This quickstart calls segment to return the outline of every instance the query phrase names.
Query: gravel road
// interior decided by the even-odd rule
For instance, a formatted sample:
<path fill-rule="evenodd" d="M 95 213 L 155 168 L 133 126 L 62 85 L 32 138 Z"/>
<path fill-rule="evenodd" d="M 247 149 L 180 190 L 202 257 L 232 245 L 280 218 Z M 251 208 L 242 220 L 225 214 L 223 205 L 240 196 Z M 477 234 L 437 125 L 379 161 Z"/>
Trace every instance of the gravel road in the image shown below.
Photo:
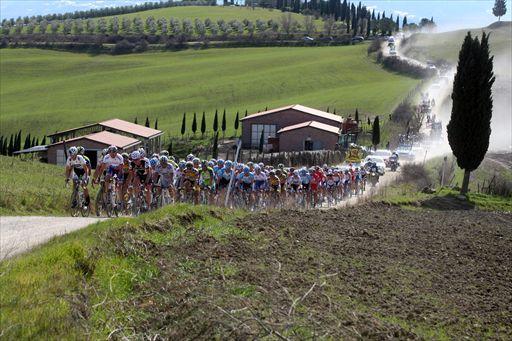
<path fill-rule="evenodd" d="M 101 220 L 100 218 L 84 218 L 62 217 L 24 216 L 6 216 L 0 218 L 0 261 L 26 251 L 36 245 L 43 243 L 55 236 L 65 234 L 77 230 Z"/>

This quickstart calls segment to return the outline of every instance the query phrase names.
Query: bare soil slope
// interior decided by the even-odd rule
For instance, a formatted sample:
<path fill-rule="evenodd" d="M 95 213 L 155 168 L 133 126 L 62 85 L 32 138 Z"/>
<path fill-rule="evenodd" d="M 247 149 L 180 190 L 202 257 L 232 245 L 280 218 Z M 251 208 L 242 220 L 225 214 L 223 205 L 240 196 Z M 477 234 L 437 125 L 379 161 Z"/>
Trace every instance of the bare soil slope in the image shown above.
<path fill-rule="evenodd" d="M 277 338 L 307 338 L 317 336 L 340 338 L 401 339 L 436 338 L 512 339 L 512 271 L 512 230 L 510 214 L 473 211 L 406 210 L 378 203 L 346 209 L 302 212 L 290 211 L 250 215 L 237 221 L 237 227 L 250 234 L 234 234 L 220 241 L 191 228 L 173 247 L 162 245 L 144 246 L 144 251 L 159 257 L 159 279 L 138 286 L 139 297 L 125 302 L 126 307 L 138 307 L 141 319 L 134 319 L 132 326 L 136 335 L 157 335 L 174 338 L 254 338 L 271 334 Z"/>

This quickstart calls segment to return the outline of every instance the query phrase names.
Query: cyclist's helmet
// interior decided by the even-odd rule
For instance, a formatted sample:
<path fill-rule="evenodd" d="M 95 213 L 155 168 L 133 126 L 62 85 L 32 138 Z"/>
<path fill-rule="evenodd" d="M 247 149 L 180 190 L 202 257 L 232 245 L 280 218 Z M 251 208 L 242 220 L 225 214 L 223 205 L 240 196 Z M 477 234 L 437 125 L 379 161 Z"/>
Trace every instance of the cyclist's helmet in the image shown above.
<path fill-rule="evenodd" d="M 167 156 L 163 155 L 159 158 L 160 163 L 165 164 L 167 164 L 169 160 L 168 160 Z"/>
<path fill-rule="evenodd" d="M 141 147 L 141 148 L 138 149 L 139 153 L 140 153 L 140 157 L 142 157 L 142 158 L 146 156 L 146 154 L 145 149 Z"/>
<path fill-rule="evenodd" d="M 232 167 L 233 163 L 232 165 L 232 161 L 228 160 L 227 160 L 224 165 L 225 165 L 225 168 L 229 168 L 228 169 Z"/>
<path fill-rule="evenodd" d="M 186 166 L 186 162 L 182 160 L 181 160 L 178 165 L 178 166 L 180 169 L 184 169 Z"/>
<path fill-rule="evenodd" d="M 246 174 L 250 172 L 250 168 L 247 166 L 246 165 L 243 169 L 243 173 L 245 173 Z"/>
<path fill-rule="evenodd" d="M 279 165 L 278 163 L 278 168 L 281 169 L 285 168 L 284 167 L 284 166 L 281 162 Z"/>
<path fill-rule="evenodd" d="M 124 158 L 125 160 L 130 158 L 129 154 L 125 152 L 126 153 L 122 153 L 123 160 Z"/>
<path fill-rule="evenodd" d="M 208 167 L 212 167 L 216 164 L 212 161 L 209 161 L 208 163 Z"/>
<path fill-rule="evenodd" d="M 187 161 L 192 161 L 193 160 L 195 156 L 192 154 L 188 154 L 186 158 Z"/>
<path fill-rule="evenodd" d="M 197 165 L 201 163 L 201 160 L 199 158 L 195 157 L 192 159 L 192 163 L 195 165 Z"/>
<path fill-rule="evenodd" d="M 194 165 L 192 161 L 187 161 L 185 165 L 186 167 L 186 168 L 190 169 L 193 168 Z"/>
<path fill-rule="evenodd" d="M 258 163 L 258 165 L 260 168 L 264 168 L 264 166 L 265 166 L 263 162 L 259 162 L 261 163 Z"/>
<path fill-rule="evenodd" d="M 159 154 L 155 153 L 153 153 L 151 157 L 152 158 L 160 159 L 159 158 Z"/>
<path fill-rule="evenodd" d="M 108 152 L 108 149 L 103 149 L 101 153 L 103 155 L 101 156 L 105 156 Z"/>
<path fill-rule="evenodd" d="M 274 176 L 275 174 L 276 173 L 272 170 L 270 170 L 269 174 L 270 176 Z"/>
<path fill-rule="evenodd" d="M 281 175 L 282 173 L 281 169 L 277 169 L 276 171 L 276 175 Z"/>
<path fill-rule="evenodd" d="M 73 156 L 77 155 L 78 151 L 76 147 L 75 146 L 71 146 L 73 147 L 70 147 L 68 151 L 71 156 Z"/>
<path fill-rule="evenodd" d="M 150 161 L 150 163 L 151 167 L 155 167 L 157 165 L 158 161 L 159 160 L 155 158 L 151 158 Z"/>
<path fill-rule="evenodd" d="M 111 145 L 108 149 L 108 153 L 117 153 L 117 147 L 113 145 Z"/>
<path fill-rule="evenodd" d="M 294 170 L 293 173 L 294 176 L 298 176 L 299 175 L 299 171 L 298 170 Z"/>
<path fill-rule="evenodd" d="M 221 168 L 224 164 L 224 160 L 222 159 L 218 159 L 217 161 L 217 165 L 221 166 Z"/>
<path fill-rule="evenodd" d="M 161 156 L 165 156 L 167 157 L 169 156 L 169 152 L 166 150 L 162 150 L 160 153 Z"/>
<path fill-rule="evenodd" d="M 259 165 L 255 165 L 254 168 L 255 171 L 261 171 L 261 167 Z"/>
<path fill-rule="evenodd" d="M 141 155 L 139 151 L 137 150 L 135 151 L 133 151 L 130 156 L 132 160 L 137 160 L 141 158 Z"/>
<path fill-rule="evenodd" d="M 300 170 L 300 174 L 303 176 L 307 174 L 307 172 L 306 168 L 301 168 Z"/>
<path fill-rule="evenodd" d="M 207 162 L 209 161 L 205 159 L 201 161 L 201 164 L 204 165 L 208 165 L 209 162 Z"/>
<path fill-rule="evenodd" d="M 85 148 L 81 146 L 78 146 L 77 148 L 78 154 L 83 155 L 85 152 Z"/>

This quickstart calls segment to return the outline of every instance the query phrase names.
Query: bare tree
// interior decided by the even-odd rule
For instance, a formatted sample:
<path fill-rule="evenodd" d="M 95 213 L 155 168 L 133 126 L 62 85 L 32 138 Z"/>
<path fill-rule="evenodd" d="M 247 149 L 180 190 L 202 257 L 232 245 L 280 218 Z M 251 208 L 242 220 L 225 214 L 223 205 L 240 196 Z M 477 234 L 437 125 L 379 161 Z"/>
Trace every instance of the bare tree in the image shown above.
<path fill-rule="evenodd" d="M 304 29 L 307 34 L 310 35 L 314 34 L 316 31 L 316 27 L 313 16 L 307 15 L 308 16 L 304 16 Z"/>
<path fill-rule="evenodd" d="M 280 19 L 281 28 L 282 32 L 287 33 L 285 34 L 290 35 L 293 29 L 294 21 L 294 20 L 291 15 L 292 14 L 288 12 L 288 13 L 283 14 Z"/>

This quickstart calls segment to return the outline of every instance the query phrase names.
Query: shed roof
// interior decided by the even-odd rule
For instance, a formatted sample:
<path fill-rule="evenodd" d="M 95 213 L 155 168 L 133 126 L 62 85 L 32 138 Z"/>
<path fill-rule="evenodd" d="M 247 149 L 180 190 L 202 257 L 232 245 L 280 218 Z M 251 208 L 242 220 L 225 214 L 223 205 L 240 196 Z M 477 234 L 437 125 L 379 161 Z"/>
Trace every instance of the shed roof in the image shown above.
<path fill-rule="evenodd" d="M 48 149 L 46 145 L 40 145 L 38 146 L 33 146 L 33 147 L 17 151 L 16 151 L 12 154 L 23 154 L 41 152 L 45 151 Z"/>
<path fill-rule="evenodd" d="M 113 119 L 101 122 L 100 121 L 99 125 L 128 133 L 146 138 L 157 136 L 162 134 L 162 131 L 154 129 L 137 124 L 126 121 L 119 119 Z"/>
<path fill-rule="evenodd" d="M 113 133 L 106 131 L 99 132 L 83 136 L 82 136 L 67 140 L 65 142 L 68 143 L 82 139 L 85 139 L 103 144 L 110 146 L 110 145 L 114 145 L 120 148 L 125 148 L 133 146 L 141 143 L 140 141 L 134 138 L 129 137 L 122 135 Z M 64 143 L 64 140 L 50 145 L 52 146 Z"/>
<path fill-rule="evenodd" d="M 342 117 L 334 114 L 328 113 L 323 111 L 308 107 L 297 104 L 288 106 L 274 109 L 250 115 L 241 119 L 242 120 L 258 117 L 291 109 L 312 115 L 321 117 L 335 121 L 341 123 L 342 121 Z"/>
<path fill-rule="evenodd" d="M 309 127 L 325 131 L 330 133 L 339 134 L 340 130 L 340 129 L 333 126 L 315 121 L 308 121 L 306 122 L 301 123 L 294 125 L 285 127 L 281 129 L 277 132 L 277 134 L 281 134 L 281 133 L 290 131 L 304 128 Z"/>

